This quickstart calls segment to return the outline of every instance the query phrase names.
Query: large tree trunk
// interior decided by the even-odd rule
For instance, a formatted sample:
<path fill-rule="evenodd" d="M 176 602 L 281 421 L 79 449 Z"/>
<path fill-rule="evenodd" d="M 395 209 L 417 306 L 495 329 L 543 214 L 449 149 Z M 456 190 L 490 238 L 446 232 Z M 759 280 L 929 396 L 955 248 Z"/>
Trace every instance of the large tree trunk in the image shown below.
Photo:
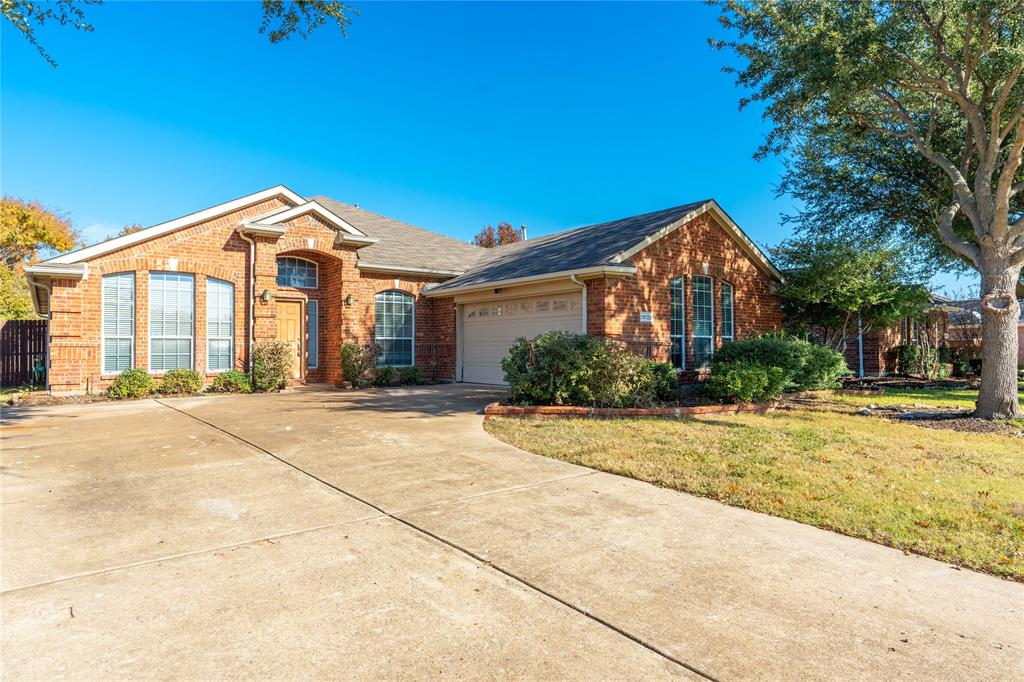
<path fill-rule="evenodd" d="M 1017 326 L 1021 308 L 1015 296 L 1015 288 L 1020 276 L 1020 267 L 1014 267 L 1004 258 L 986 258 L 983 253 L 982 262 L 981 310 L 982 316 L 982 371 L 980 391 L 974 416 L 989 419 L 1019 418 L 1023 416 L 1018 399 L 1017 373 L 1019 360 L 1018 354 Z"/>

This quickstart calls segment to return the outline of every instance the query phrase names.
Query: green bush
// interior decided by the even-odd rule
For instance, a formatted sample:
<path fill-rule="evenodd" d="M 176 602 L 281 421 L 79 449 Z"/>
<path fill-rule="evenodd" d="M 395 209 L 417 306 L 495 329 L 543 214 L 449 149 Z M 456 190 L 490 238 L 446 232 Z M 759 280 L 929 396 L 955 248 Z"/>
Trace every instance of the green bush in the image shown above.
<path fill-rule="evenodd" d="M 708 391 L 713 398 L 734 402 L 767 402 L 776 400 L 780 397 L 787 382 L 786 372 L 782 368 L 763 365 L 757 362 L 738 360 L 727 363 L 713 363 L 710 377 L 706 383 Z"/>
<path fill-rule="evenodd" d="M 381 349 L 379 345 L 371 343 L 363 344 L 345 343 L 340 347 L 342 378 L 355 386 L 360 385 L 364 379 L 374 368 L 376 364 L 376 359 Z"/>
<path fill-rule="evenodd" d="M 825 346 L 811 343 L 806 349 L 805 362 L 803 367 L 793 379 L 794 384 L 800 388 L 796 390 L 818 390 L 836 388 L 841 386 L 843 377 L 849 373 L 844 357 L 832 348 Z"/>
<path fill-rule="evenodd" d="M 128 368 L 121 372 L 115 379 L 107 391 L 107 396 L 112 399 L 136 398 L 148 396 L 156 390 L 156 384 L 153 378 L 144 370 L 137 368 Z"/>
<path fill-rule="evenodd" d="M 678 398 L 678 377 L 676 369 L 669 363 L 655 363 L 652 368 L 655 394 L 657 399 L 662 402 L 667 402 Z"/>
<path fill-rule="evenodd" d="M 919 373 L 921 365 L 921 350 L 919 346 L 914 344 L 905 344 L 894 347 L 892 350 L 896 373 L 903 376 L 910 376 Z"/>
<path fill-rule="evenodd" d="M 173 369 L 167 371 L 162 377 L 158 388 L 158 392 L 164 395 L 185 395 L 199 392 L 202 388 L 203 383 L 202 378 L 198 372 L 190 369 Z"/>
<path fill-rule="evenodd" d="M 373 382 L 375 386 L 391 386 L 397 383 L 399 377 L 398 370 L 392 366 L 383 366 L 385 367 L 380 367 L 375 370 Z"/>
<path fill-rule="evenodd" d="M 400 371 L 400 383 L 404 385 L 421 385 L 427 382 L 426 381 L 418 367 L 413 366 L 404 368 Z"/>
<path fill-rule="evenodd" d="M 253 388 L 258 391 L 267 391 L 280 390 L 286 386 L 290 370 L 292 366 L 294 349 L 292 345 L 283 341 L 271 341 L 254 344 L 253 352 Z"/>
<path fill-rule="evenodd" d="M 630 352 L 620 344 L 596 337 L 552 330 L 531 340 L 519 339 L 502 361 L 505 379 L 509 384 L 512 401 L 521 404 L 601 406 L 609 407 L 646 406 L 675 396 L 675 373 L 671 369 L 659 368 L 657 363 Z"/>
<path fill-rule="evenodd" d="M 252 381 L 248 374 L 235 370 L 229 370 L 221 373 L 215 378 L 210 389 L 212 392 L 235 393 L 251 393 L 253 390 Z"/>
<path fill-rule="evenodd" d="M 833 388 L 839 385 L 842 377 L 849 371 L 841 354 L 828 347 L 812 343 L 807 340 L 779 333 L 771 333 L 760 336 L 742 339 L 725 343 L 714 355 L 711 373 L 714 377 L 716 365 L 720 373 L 730 366 L 740 363 L 778 369 L 782 371 L 783 383 L 782 391 L 797 391 Z"/>

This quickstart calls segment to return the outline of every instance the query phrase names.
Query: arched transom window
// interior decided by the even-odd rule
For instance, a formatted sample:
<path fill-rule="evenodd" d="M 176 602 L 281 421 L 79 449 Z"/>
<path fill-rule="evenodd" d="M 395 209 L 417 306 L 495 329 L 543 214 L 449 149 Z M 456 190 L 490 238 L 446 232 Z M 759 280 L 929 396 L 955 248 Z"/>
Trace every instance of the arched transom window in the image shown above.
<path fill-rule="evenodd" d="M 298 288 L 317 288 L 317 264 L 309 260 L 293 257 L 278 257 L 276 282 L 278 286 Z"/>
<path fill-rule="evenodd" d="M 378 366 L 392 366 L 396 367 L 411 366 L 414 361 L 414 298 L 408 294 L 400 291 L 388 290 L 375 295 L 375 341 L 382 349 L 377 361 Z"/>

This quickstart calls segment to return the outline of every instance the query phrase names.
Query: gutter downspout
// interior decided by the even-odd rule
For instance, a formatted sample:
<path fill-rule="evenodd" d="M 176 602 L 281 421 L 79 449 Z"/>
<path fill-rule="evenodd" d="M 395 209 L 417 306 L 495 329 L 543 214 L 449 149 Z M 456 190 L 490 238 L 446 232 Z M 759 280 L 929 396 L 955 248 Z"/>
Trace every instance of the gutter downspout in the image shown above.
<path fill-rule="evenodd" d="M 250 293 L 248 321 L 249 332 L 247 342 L 247 363 L 250 374 L 253 369 L 253 347 L 254 325 L 255 295 L 255 254 L 256 246 L 254 240 L 245 234 L 244 230 L 240 228 L 238 231 L 239 236 L 250 244 L 249 273 L 249 279 Z"/>
<path fill-rule="evenodd" d="M 863 340 L 862 319 L 859 315 L 857 322 L 858 336 L 858 358 L 859 364 L 858 375 L 860 378 L 864 378 L 864 357 Z"/>
<path fill-rule="evenodd" d="M 586 284 L 578 280 L 575 274 L 571 274 L 569 278 L 571 282 L 581 287 L 582 293 L 582 315 L 583 333 L 588 335 L 588 305 L 587 288 Z"/>

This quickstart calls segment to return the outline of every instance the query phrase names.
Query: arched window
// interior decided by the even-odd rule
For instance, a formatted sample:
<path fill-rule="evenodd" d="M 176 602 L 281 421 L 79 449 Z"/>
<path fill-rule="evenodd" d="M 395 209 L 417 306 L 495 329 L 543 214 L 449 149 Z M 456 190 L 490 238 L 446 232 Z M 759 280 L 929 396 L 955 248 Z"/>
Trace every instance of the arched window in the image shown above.
<path fill-rule="evenodd" d="M 375 294 L 375 341 L 382 349 L 377 361 L 378 366 L 392 366 L 398 367 L 414 365 L 414 297 L 401 291 L 390 290 Z"/>
<path fill-rule="evenodd" d="M 276 282 L 278 286 L 298 288 L 317 288 L 317 263 L 306 259 L 293 257 L 278 257 Z"/>

